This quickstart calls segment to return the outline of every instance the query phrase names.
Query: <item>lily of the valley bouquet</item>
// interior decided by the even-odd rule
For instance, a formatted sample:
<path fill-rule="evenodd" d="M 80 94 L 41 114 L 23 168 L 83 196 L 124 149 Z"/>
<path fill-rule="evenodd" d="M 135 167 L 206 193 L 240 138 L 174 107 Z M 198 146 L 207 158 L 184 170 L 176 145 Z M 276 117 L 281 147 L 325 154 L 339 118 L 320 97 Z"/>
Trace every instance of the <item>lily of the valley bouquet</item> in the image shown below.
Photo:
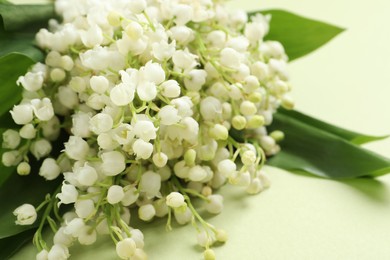
<path fill-rule="evenodd" d="M 249 194 L 256 194 L 269 187 L 269 180 L 262 168 L 265 163 L 290 170 L 303 170 L 320 176 L 337 178 L 384 174 L 389 169 L 390 161 L 363 149 L 357 145 L 379 138 L 340 129 L 292 110 L 294 103 L 289 93 L 291 89 L 287 69 L 288 61 L 299 57 L 317 48 L 343 30 L 336 27 L 281 11 L 266 11 L 249 13 L 239 10 L 229 12 L 223 1 L 145 0 L 98 0 L 94 1 L 58 0 L 52 5 L 15 5 L 2 1 L 0 7 L 2 20 L 0 46 L 0 71 L 2 150 L 0 180 L 1 220 L 0 228 L 1 244 L 8 248 L 0 253 L 1 259 L 8 259 L 25 241 L 32 241 L 36 247 L 38 260 L 58 260 L 70 258 L 69 247 L 76 243 L 87 245 L 93 244 L 99 236 L 109 236 L 120 259 L 147 260 L 142 232 L 133 222 L 133 217 L 148 222 L 156 218 L 165 218 L 168 231 L 173 223 L 193 224 L 198 243 L 204 250 L 204 259 L 215 259 L 212 245 L 226 242 L 228 238 L 226 231 L 205 221 L 202 212 L 218 214 L 223 210 L 223 198 L 217 191 L 223 185 L 239 186 Z M 44 230 L 51 230 L 53 235 L 44 234 Z"/>

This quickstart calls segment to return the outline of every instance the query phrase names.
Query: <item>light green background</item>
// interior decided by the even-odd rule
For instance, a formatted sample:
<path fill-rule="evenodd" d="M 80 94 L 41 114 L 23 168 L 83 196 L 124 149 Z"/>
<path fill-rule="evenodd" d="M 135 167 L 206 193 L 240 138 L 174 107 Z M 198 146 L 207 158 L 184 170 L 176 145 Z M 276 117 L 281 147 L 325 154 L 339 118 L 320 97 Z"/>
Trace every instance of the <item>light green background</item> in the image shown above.
<path fill-rule="evenodd" d="M 378 178 L 377 180 L 363 179 L 340 182 L 296 175 L 280 170 L 267 167 L 267 171 L 272 182 L 272 188 L 256 196 L 248 196 L 240 189 L 228 186 L 221 191 L 225 198 L 225 208 L 221 215 L 210 218 L 210 222 L 227 230 L 230 237 L 226 245 L 215 248 L 218 259 L 229 260 L 241 259 L 248 260 L 307 260 L 328 259 L 353 260 L 380 260 L 390 259 L 390 176 Z M 390 0 L 291 0 L 257 1 L 241 0 L 228 3 L 233 7 L 252 9 L 283 8 L 313 18 L 329 22 L 347 28 L 347 31 L 313 54 L 293 62 L 290 67 L 294 88 L 293 93 L 299 110 L 335 124 L 366 133 L 381 135 L 390 133 L 390 48 Z M 146 250 L 151 260 L 162 260 L 201 259 L 201 249 L 196 246 L 195 231 L 189 226 L 176 228 L 171 232 L 166 232 L 162 220 L 151 224 L 142 226 L 146 239 Z M 74 260 L 95 259 L 116 259 L 113 245 L 107 240 L 99 242 L 98 246 L 82 248 L 78 247 L 71 252 Z M 390 158 L 390 140 L 369 144 L 370 148 Z M 34 259 L 35 252 L 32 247 L 26 247 L 14 260 Z"/>

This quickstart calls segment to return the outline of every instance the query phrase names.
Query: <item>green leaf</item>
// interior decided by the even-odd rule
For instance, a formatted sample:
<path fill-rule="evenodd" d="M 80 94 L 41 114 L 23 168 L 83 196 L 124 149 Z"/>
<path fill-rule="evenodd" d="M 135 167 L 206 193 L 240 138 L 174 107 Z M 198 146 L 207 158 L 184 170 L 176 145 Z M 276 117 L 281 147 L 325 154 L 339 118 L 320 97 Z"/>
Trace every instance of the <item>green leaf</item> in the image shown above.
<path fill-rule="evenodd" d="M 18 102 L 21 98 L 22 87 L 16 85 L 16 82 L 19 76 L 23 75 L 27 70 L 34 62 L 28 57 L 24 55 L 16 53 L 13 53 L 0 58 L 0 94 L 0 116 L 9 111 L 12 106 Z"/>
<path fill-rule="evenodd" d="M 278 113 L 285 115 L 289 117 L 294 118 L 316 128 L 321 129 L 338 136 L 342 138 L 355 144 L 359 145 L 370 142 L 382 140 L 389 137 L 389 135 L 383 136 L 377 136 L 367 135 L 352 131 L 341 128 L 319 120 L 299 112 L 294 110 L 287 110 L 279 107 Z"/>
<path fill-rule="evenodd" d="M 54 16 L 54 8 L 52 4 L 44 5 L 15 5 L 7 3 L 0 3 L 0 57 L 8 54 L 14 52 L 22 53 L 29 57 L 35 61 L 41 61 L 43 58 L 43 54 L 38 48 L 34 46 L 35 33 L 41 28 L 46 27 L 48 19 L 53 18 Z"/>
<path fill-rule="evenodd" d="M 268 130 L 282 130 L 285 134 L 285 140 L 281 142 L 282 151 L 267 161 L 269 165 L 292 171 L 304 171 L 318 176 L 332 178 L 353 178 L 367 176 L 379 176 L 390 172 L 390 159 L 384 157 L 368 150 L 364 149 L 344 138 L 351 134 L 342 134 L 340 128 L 332 132 L 325 128 L 323 129 L 315 127 L 322 124 L 317 123 L 311 126 L 311 120 L 305 121 L 304 117 L 288 115 L 281 112 L 274 114 L 274 121 Z"/>
<path fill-rule="evenodd" d="M 37 174 L 37 170 L 38 167 L 31 167 L 36 170 L 27 176 L 20 176 L 14 173 L 4 184 L 0 190 L 0 204 L 3 208 L 0 212 L 0 239 L 7 238 L 36 227 L 39 222 L 39 218 L 33 225 L 21 226 L 15 224 L 15 217 L 12 212 L 13 212 L 15 208 L 25 203 L 29 203 L 37 207 L 45 199 L 45 195 L 54 191 L 58 186 L 60 180 L 57 180 L 49 182 Z"/>
<path fill-rule="evenodd" d="M 0 15 L 3 20 L 4 29 L 7 31 L 16 31 L 22 29 L 26 30 L 26 28 L 30 30 L 33 29 L 35 30 L 46 26 L 49 19 L 55 16 L 54 8 L 53 4 L 47 4 L 25 5 L 16 5 L 5 3 L 0 3 Z"/>
<path fill-rule="evenodd" d="M 266 40 L 273 40 L 281 42 L 285 49 L 290 61 L 303 56 L 317 49 L 329 41 L 343 31 L 344 29 L 322 22 L 302 17 L 292 13 L 281 10 L 267 10 L 260 13 L 272 15 L 269 34 L 266 36 Z M 248 15 L 253 15 L 258 12 L 253 12 Z"/>
<path fill-rule="evenodd" d="M 11 259 L 11 257 L 21 249 L 26 243 L 31 242 L 35 231 L 36 230 L 32 229 L 23 232 L 14 236 L 9 237 L 1 239 L 0 240 L 0 248 L 3 250 L 0 250 L 0 259 Z"/>

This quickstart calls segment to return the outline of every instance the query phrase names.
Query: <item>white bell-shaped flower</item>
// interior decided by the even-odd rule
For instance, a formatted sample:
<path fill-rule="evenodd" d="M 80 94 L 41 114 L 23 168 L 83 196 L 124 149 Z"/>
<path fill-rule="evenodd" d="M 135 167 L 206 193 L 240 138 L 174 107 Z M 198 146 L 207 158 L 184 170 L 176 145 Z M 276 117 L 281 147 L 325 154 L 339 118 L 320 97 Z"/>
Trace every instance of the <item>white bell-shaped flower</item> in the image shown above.
<path fill-rule="evenodd" d="M 98 113 L 90 119 L 89 124 L 89 129 L 93 132 L 98 135 L 102 133 L 107 132 L 112 129 L 114 123 L 112 117 L 109 115 L 105 113 Z"/>
<path fill-rule="evenodd" d="M 40 99 L 35 99 L 31 100 L 31 105 L 35 115 L 39 120 L 43 121 L 47 121 L 51 119 L 54 115 L 54 112 L 52 104 L 50 99 L 48 98 L 43 98 L 42 100 Z"/>
<path fill-rule="evenodd" d="M 46 158 L 43 162 L 41 166 L 39 171 L 39 175 L 43 177 L 47 180 L 52 180 L 58 177 L 61 172 L 61 169 L 57 163 L 53 158 Z"/>
<path fill-rule="evenodd" d="M 105 152 L 101 154 L 102 163 L 101 165 L 101 169 L 104 174 L 108 176 L 114 176 L 124 171 L 126 167 L 125 157 L 124 156 L 121 152 L 117 151 L 108 151 L 110 152 Z"/>
<path fill-rule="evenodd" d="M 140 182 L 140 191 L 145 193 L 147 197 L 151 197 L 150 198 L 158 196 L 160 191 L 161 185 L 161 177 L 160 175 L 156 173 L 151 171 L 146 171 L 148 172 L 143 173 Z"/>
<path fill-rule="evenodd" d="M 178 110 L 174 107 L 170 105 L 165 105 L 167 106 L 162 107 L 158 113 L 158 117 L 160 118 L 160 123 L 163 125 L 171 125 L 175 124 L 179 122 L 181 118 L 178 114 Z"/>
<path fill-rule="evenodd" d="M 21 104 L 13 107 L 13 108 L 10 112 L 13 119 L 16 124 L 23 125 L 27 124 L 32 121 L 33 117 L 33 107 L 29 104 Z"/>
<path fill-rule="evenodd" d="M 30 225 L 34 223 L 37 218 L 37 214 L 36 210 L 34 206 L 30 204 L 24 204 L 18 207 L 13 211 L 13 215 L 15 215 L 17 219 L 15 222 L 15 224 L 20 225 Z"/>
<path fill-rule="evenodd" d="M 89 146 L 87 142 L 83 139 L 81 137 L 75 136 L 70 136 L 68 142 L 64 143 L 65 148 L 65 152 L 69 158 L 76 160 L 81 160 L 85 159 L 88 154 L 89 150 Z"/>
<path fill-rule="evenodd" d="M 132 148 L 137 157 L 137 158 L 146 159 L 150 158 L 152 154 L 153 150 L 153 146 L 152 144 L 141 139 L 137 139 L 133 144 Z"/>
<path fill-rule="evenodd" d="M 61 192 L 56 195 L 56 196 L 59 200 L 59 204 L 68 204 L 73 203 L 77 200 L 78 194 L 78 192 L 74 185 L 63 183 L 61 188 Z"/>

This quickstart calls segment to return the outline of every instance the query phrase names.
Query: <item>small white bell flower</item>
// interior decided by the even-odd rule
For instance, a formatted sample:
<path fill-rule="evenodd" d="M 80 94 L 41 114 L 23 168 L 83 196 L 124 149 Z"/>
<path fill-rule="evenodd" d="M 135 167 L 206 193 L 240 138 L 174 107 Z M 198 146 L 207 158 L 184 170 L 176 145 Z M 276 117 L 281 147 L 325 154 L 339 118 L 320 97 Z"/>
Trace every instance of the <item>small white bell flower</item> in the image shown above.
<path fill-rule="evenodd" d="M 102 162 L 101 167 L 103 173 L 108 176 L 113 176 L 117 175 L 125 170 L 126 166 L 125 158 L 123 154 L 117 151 L 111 151 L 103 153 L 101 155 Z"/>
<path fill-rule="evenodd" d="M 37 213 L 34 206 L 30 204 L 24 204 L 18 207 L 13 211 L 13 215 L 15 215 L 17 219 L 15 222 L 15 224 L 20 225 L 30 225 L 34 223 L 36 221 L 37 217 Z"/>
<path fill-rule="evenodd" d="M 89 216 L 94 212 L 95 208 L 94 201 L 90 199 L 84 199 L 82 200 L 77 200 L 74 205 L 75 211 L 79 218 L 86 218 Z"/>
<path fill-rule="evenodd" d="M 134 143 L 132 147 L 134 152 L 137 156 L 137 158 L 146 159 L 150 158 L 153 152 L 153 146 L 152 144 L 141 139 L 137 139 Z"/>
<path fill-rule="evenodd" d="M 75 136 L 70 136 L 68 142 L 64 143 L 65 148 L 65 152 L 69 158 L 76 160 L 84 160 L 88 154 L 89 152 L 89 146 L 87 142 L 83 139 L 81 137 Z"/>
<path fill-rule="evenodd" d="M 161 89 L 161 94 L 166 97 L 169 98 L 175 98 L 179 96 L 180 96 L 181 90 L 181 89 L 178 82 L 175 80 L 169 80 L 164 82 L 160 85 Z"/>
<path fill-rule="evenodd" d="M 98 175 L 96 169 L 88 164 L 89 163 L 85 163 L 84 166 L 80 167 L 78 167 L 75 171 L 76 177 L 78 182 L 82 185 L 87 186 L 91 186 L 97 181 L 98 177 Z"/>
<path fill-rule="evenodd" d="M 158 113 L 158 117 L 159 117 L 161 121 L 159 122 L 163 125 L 171 125 L 175 124 L 179 122 L 181 118 L 178 114 L 178 110 L 174 107 L 170 105 L 165 105 L 167 106 L 162 107 Z"/>
<path fill-rule="evenodd" d="M 107 78 L 103 76 L 92 76 L 90 79 L 90 85 L 91 87 L 96 93 L 101 94 L 105 93 L 106 91 L 109 87 L 109 82 Z"/>
<path fill-rule="evenodd" d="M 102 133 L 107 132 L 112 129 L 114 123 L 112 118 L 110 115 L 103 113 L 98 113 L 90 119 L 89 124 L 89 129 L 93 132 L 98 135 Z"/>
<path fill-rule="evenodd" d="M 29 104 L 21 104 L 13 107 L 13 108 L 10 112 L 13 119 L 16 124 L 23 125 L 27 124 L 31 122 L 33 118 L 33 107 Z"/>
<path fill-rule="evenodd" d="M 57 163 L 53 158 L 46 158 L 43 162 L 41 166 L 39 171 L 39 175 L 43 177 L 47 180 L 53 180 L 57 178 L 61 172 L 61 169 Z"/>
<path fill-rule="evenodd" d="M 148 172 L 143 173 L 139 184 L 140 188 L 140 191 L 145 193 L 148 197 L 154 197 L 158 195 L 160 191 L 161 185 L 161 177 L 160 175 L 156 173 L 151 171 L 146 171 Z"/>
<path fill-rule="evenodd" d="M 48 98 L 43 98 L 42 100 L 38 99 L 34 99 L 30 101 L 31 103 L 32 108 L 36 117 L 40 120 L 43 121 L 47 121 L 51 119 L 54 115 L 54 112 L 52 104 L 50 99 Z"/>
<path fill-rule="evenodd" d="M 19 85 L 22 85 L 25 90 L 33 92 L 37 91 L 42 88 L 44 80 L 44 74 L 40 72 L 35 73 L 33 72 L 27 72 L 24 76 L 20 76 L 17 81 L 16 83 Z"/>
<path fill-rule="evenodd" d="M 56 196 L 59 200 L 60 201 L 59 204 L 68 204 L 73 203 L 77 200 L 78 194 L 78 192 L 74 185 L 63 183 L 61 188 L 61 192 L 56 195 Z"/>
<path fill-rule="evenodd" d="M 69 251 L 67 247 L 61 244 L 57 244 L 53 245 L 48 254 L 48 260 L 67 260 L 69 257 L 70 256 Z"/>
<path fill-rule="evenodd" d="M 147 204 L 139 207 L 138 211 L 138 215 L 141 220 L 145 221 L 149 221 L 155 216 L 156 212 L 152 204 Z"/>
<path fill-rule="evenodd" d="M 122 186 L 116 185 L 112 185 L 108 190 L 107 195 L 107 199 L 108 203 L 113 204 L 119 203 L 120 201 L 124 199 L 125 194 L 123 190 Z"/>
<path fill-rule="evenodd" d="M 136 249 L 136 245 L 135 241 L 131 238 L 125 238 L 117 243 L 116 246 L 116 252 L 119 257 L 126 260 L 132 258 L 132 257 L 135 253 Z"/>

